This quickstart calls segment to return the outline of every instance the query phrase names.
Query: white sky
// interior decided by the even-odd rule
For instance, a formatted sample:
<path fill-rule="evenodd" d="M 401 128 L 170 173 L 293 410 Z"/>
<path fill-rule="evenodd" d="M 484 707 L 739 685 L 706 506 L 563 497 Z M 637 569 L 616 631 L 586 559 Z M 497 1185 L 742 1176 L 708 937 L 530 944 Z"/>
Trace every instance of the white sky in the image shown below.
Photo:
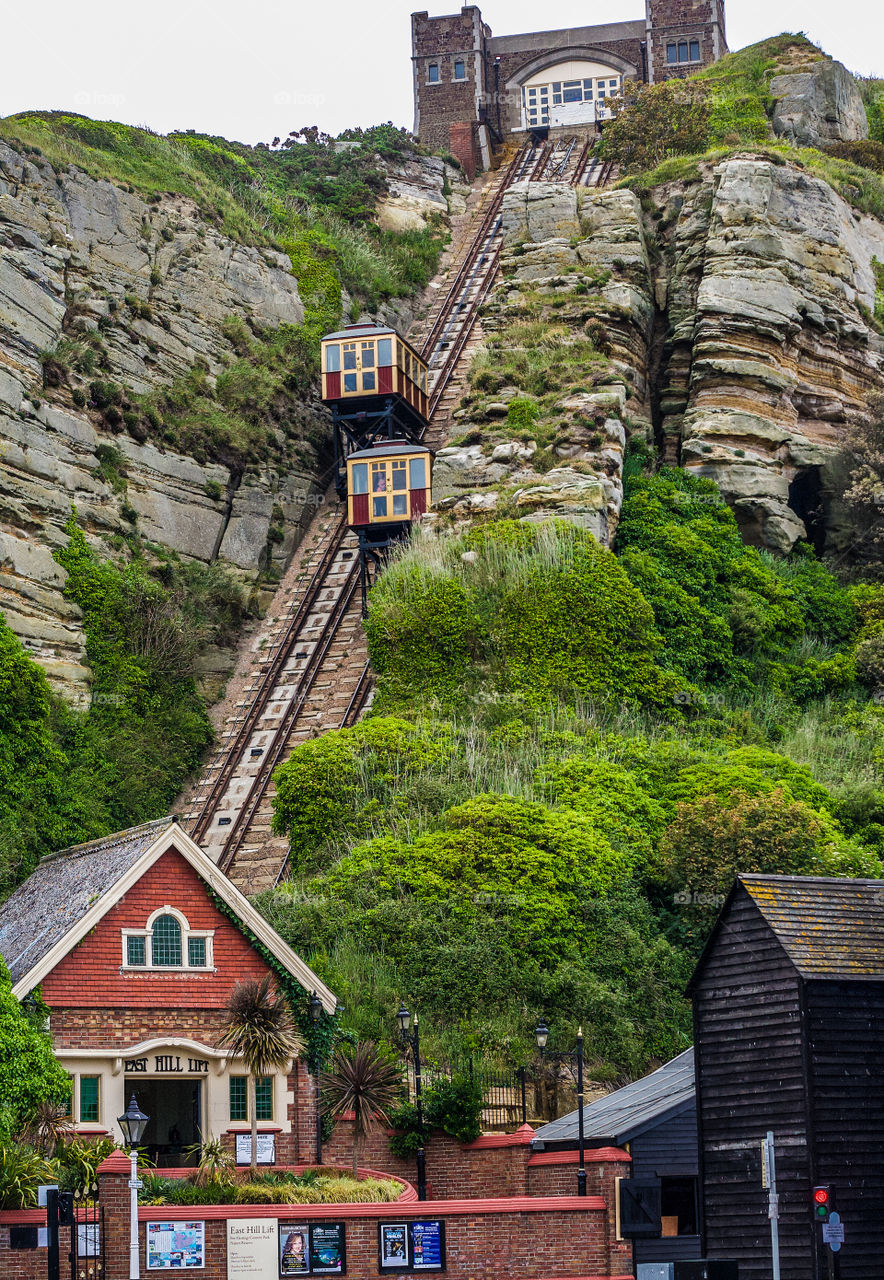
<path fill-rule="evenodd" d="M 369 125 L 388 120 L 411 127 L 410 11 L 425 4 L 431 15 L 457 11 L 458 0 L 294 0 L 286 5 L 272 0 L 146 0 L 80 0 L 7 0 L 2 17 L 3 67 L 0 77 L 0 116 L 32 108 L 75 110 L 93 117 L 147 125 L 160 132 L 191 128 L 254 144 L 311 123 L 332 134 L 352 125 Z M 881 0 L 730 0 L 727 9 L 728 40 L 733 50 L 784 30 L 802 30 L 853 71 L 884 76 L 884 21 Z M 644 0 L 612 0 L 609 6 L 566 0 L 551 0 L 542 6 L 528 0 L 487 0 L 481 11 L 496 35 L 642 17 Z"/>

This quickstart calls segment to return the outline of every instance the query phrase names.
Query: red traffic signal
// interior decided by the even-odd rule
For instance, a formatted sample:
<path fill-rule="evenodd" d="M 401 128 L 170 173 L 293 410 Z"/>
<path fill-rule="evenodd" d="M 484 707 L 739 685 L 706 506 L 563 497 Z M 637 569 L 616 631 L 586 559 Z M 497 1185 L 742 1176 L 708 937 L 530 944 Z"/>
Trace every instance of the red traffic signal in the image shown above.
<path fill-rule="evenodd" d="M 830 1213 L 833 1207 L 831 1187 L 827 1186 L 815 1186 L 812 1192 L 812 1200 L 814 1219 L 823 1222 L 828 1221 Z"/>

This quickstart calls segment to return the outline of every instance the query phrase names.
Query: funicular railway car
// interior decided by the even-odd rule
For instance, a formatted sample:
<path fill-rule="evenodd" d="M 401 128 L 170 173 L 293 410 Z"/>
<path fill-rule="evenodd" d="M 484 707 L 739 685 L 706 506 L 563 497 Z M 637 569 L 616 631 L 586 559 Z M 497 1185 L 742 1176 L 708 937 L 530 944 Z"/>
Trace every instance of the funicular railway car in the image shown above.
<path fill-rule="evenodd" d="M 339 407 L 342 414 L 375 413 L 385 398 L 392 398 L 400 422 L 419 433 L 426 427 L 428 407 L 427 367 L 413 347 L 392 329 L 382 326 L 356 324 L 322 338 L 322 397 L 325 402 Z"/>
<path fill-rule="evenodd" d="M 332 408 L 338 493 L 347 500 L 347 522 L 359 537 L 363 604 L 366 608 L 368 580 L 372 567 L 376 568 L 392 544 L 407 535 L 413 521 L 430 507 L 432 454 L 422 440 L 427 427 L 428 398 L 427 367 L 410 344 L 389 327 L 355 324 L 322 338 L 322 399 Z"/>

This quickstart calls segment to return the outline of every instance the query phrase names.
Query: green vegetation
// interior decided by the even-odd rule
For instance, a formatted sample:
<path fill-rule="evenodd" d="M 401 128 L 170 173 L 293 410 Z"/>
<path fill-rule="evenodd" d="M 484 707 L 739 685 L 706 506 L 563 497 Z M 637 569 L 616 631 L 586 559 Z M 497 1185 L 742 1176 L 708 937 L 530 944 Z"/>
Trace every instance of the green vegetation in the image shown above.
<path fill-rule="evenodd" d="M 122 552 L 122 562 L 102 559 L 91 549 L 73 516 L 67 526 L 69 541 L 55 556 L 69 574 L 65 594 L 82 608 L 88 661 L 94 676 L 89 710 L 72 708 L 54 697 L 42 669 L 27 656 L 14 634 L 0 618 L 0 895 L 5 896 L 29 873 L 43 854 L 165 814 L 212 738 L 210 724 L 193 675 L 195 657 L 206 644 L 231 645 L 250 609 L 239 584 L 221 565 L 184 564 L 172 555 L 147 554 L 136 540 Z M 103 470 L 119 476 L 120 457 L 110 448 L 98 459 Z"/>
<path fill-rule="evenodd" d="M 73 164 L 95 178 L 105 178 L 160 205 L 163 195 L 184 195 L 195 201 L 204 220 L 225 234 L 246 244 L 280 248 L 289 254 L 308 311 L 307 330 L 313 334 L 336 324 L 341 314 L 341 284 L 368 308 L 387 298 L 409 294 L 432 277 L 442 243 L 439 227 L 400 236 L 379 231 L 370 221 L 383 180 L 377 169 L 376 155 L 394 158 L 412 146 L 406 134 L 390 125 L 344 133 L 355 146 L 338 152 L 336 141 L 311 129 L 292 134 L 282 148 L 254 147 L 189 132 L 163 137 L 145 129 L 59 112 L 27 112 L 0 120 L 0 135 L 63 170 Z M 147 226 L 147 235 L 173 233 L 175 227 L 158 207 L 155 226 Z"/>
<path fill-rule="evenodd" d="M 828 182 L 851 206 L 884 219 L 884 165 L 881 80 L 858 80 L 870 122 L 870 143 L 833 144 L 822 150 L 794 147 L 774 139 L 770 125 L 774 104 L 770 91 L 771 77 L 787 71 L 804 69 L 826 56 L 802 34 L 785 33 L 730 54 L 690 78 L 636 91 L 614 103 L 615 118 L 604 132 L 603 153 L 618 164 L 625 175 L 620 184 L 642 192 L 671 181 L 696 181 L 701 177 L 700 161 L 712 166 L 736 151 L 749 151 L 780 164 L 791 163 Z"/>
<path fill-rule="evenodd" d="M 402 1183 L 394 1180 L 369 1177 L 357 1181 L 336 1169 L 320 1167 L 305 1170 L 301 1175 L 266 1172 L 245 1177 L 237 1170 L 227 1170 L 221 1178 L 205 1181 L 197 1174 L 187 1178 L 171 1178 L 152 1173 L 143 1174 L 139 1202 L 149 1206 L 227 1204 L 331 1204 L 381 1202 L 393 1202 L 401 1196 L 403 1189 Z"/>
<path fill-rule="evenodd" d="M 615 556 L 574 528 L 496 520 L 456 537 L 417 536 L 375 585 L 367 628 L 380 686 L 372 718 L 299 747 L 277 772 L 276 829 L 290 835 L 294 859 L 291 879 L 257 900 L 270 921 L 340 994 L 351 1034 L 392 1041 L 399 1000 L 419 1009 L 427 1057 L 454 1064 L 470 1049 L 511 1064 L 530 1060 L 533 1023 L 544 1015 L 562 1047 L 582 1024 L 594 1076 L 605 1080 L 636 1073 L 690 1043 L 689 1013 L 682 992 L 696 955 L 737 870 L 884 876 L 884 713 L 868 695 L 884 675 L 884 599 L 880 586 L 841 586 L 806 548 L 783 560 L 742 545 L 733 516 L 712 484 L 676 470 L 630 476 Z M 406 1116 L 400 1141 L 414 1140 Z"/>
<path fill-rule="evenodd" d="M 43 1102 L 59 1105 L 68 1104 L 70 1097 L 70 1078 L 54 1058 L 50 1036 L 40 1026 L 47 1013 L 40 1001 L 32 1021 L 12 992 L 9 971 L 0 959 L 0 1146 L 7 1147 L 13 1139 L 17 1138 Z M 4 1196 L 4 1183 L 9 1174 L 9 1167 L 0 1167 L 0 1204 Z"/>

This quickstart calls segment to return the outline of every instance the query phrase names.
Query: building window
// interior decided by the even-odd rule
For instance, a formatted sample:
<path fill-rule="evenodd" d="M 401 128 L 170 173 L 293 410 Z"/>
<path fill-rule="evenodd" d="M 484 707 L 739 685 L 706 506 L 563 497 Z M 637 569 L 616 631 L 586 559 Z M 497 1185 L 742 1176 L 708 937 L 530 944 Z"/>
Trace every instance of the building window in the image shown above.
<path fill-rule="evenodd" d="M 256 1098 L 256 1117 L 258 1121 L 273 1121 L 273 1077 L 268 1076 L 256 1080 L 255 1094 Z"/>
<path fill-rule="evenodd" d="M 139 969 L 205 969 L 213 967 L 213 930 L 191 930 L 188 922 L 181 912 L 167 906 L 151 915 L 143 929 L 125 929 L 122 936 L 122 956 L 124 968 Z"/>
<path fill-rule="evenodd" d="M 462 60 L 455 60 L 454 67 L 453 78 L 457 81 L 466 79 L 466 71 L 465 62 Z"/>
<path fill-rule="evenodd" d="M 84 1123 L 98 1123 L 100 1112 L 100 1076 L 80 1076 L 79 1085 L 79 1122 Z"/>
<path fill-rule="evenodd" d="M 172 915 L 162 915 L 154 923 L 152 933 L 152 963 L 154 967 L 181 967 L 182 961 L 181 928 L 179 922 Z"/>
<path fill-rule="evenodd" d="M 680 63 L 699 62 L 701 58 L 699 40 L 691 40 L 667 43 L 666 48 L 666 60 L 668 65 L 675 65 Z"/>
<path fill-rule="evenodd" d="M 697 1177 L 669 1177 L 663 1176 L 661 1180 L 661 1213 L 664 1236 L 687 1235 L 696 1235 L 698 1231 L 697 1190 Z"/>
<path fill-rule="evenodd" d="M 243 1076 L 230 1076 L 229 1081 L 229 1117 L 231 1121 L 245 1122 L 249 1120 L 247 1078 Z M 255 1083 L 256 1117 L 257 1121 L 271 1121 L 273 1117 L 273 1076 L 258 1077 Z"/>
<path fill-rule="evenodd" d="M 428 83 L 438 83 L 440 80 L 440 69 L 438 63 L 430 63 L 428 66 Z"/>

